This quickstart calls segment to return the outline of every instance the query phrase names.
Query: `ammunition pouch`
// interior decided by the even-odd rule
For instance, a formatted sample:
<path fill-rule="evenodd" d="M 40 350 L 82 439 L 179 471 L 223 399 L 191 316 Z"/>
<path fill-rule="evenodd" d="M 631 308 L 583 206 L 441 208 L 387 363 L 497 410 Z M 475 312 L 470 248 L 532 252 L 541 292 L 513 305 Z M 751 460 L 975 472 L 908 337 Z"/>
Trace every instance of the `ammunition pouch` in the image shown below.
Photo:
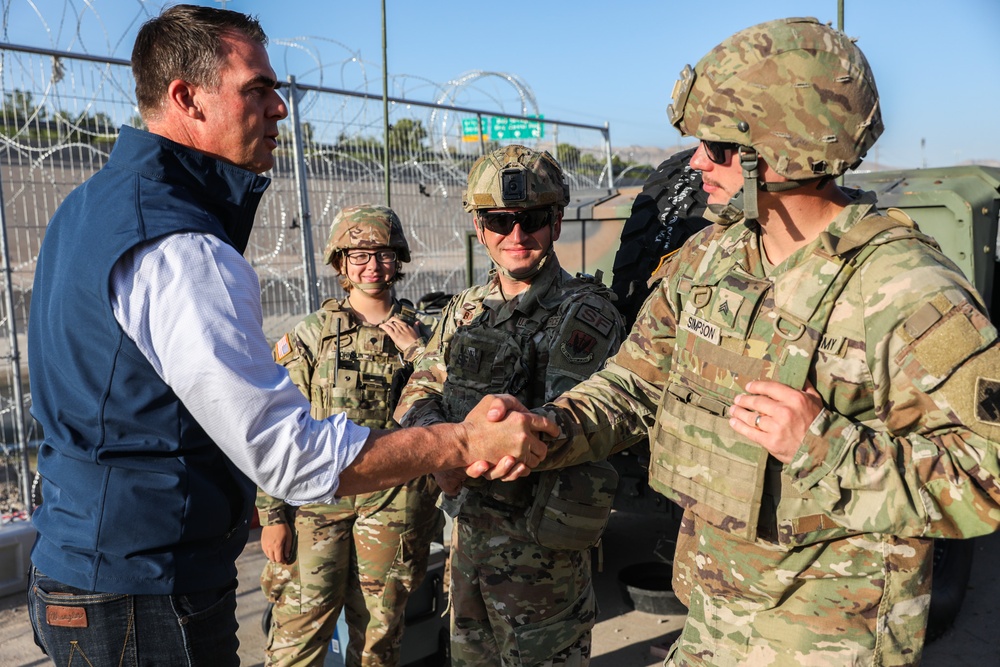
<path fill-rule="evenodd" d="M 727 414 L 729 402 L 695 392 L 689 387 L 673 382 L 668 387 L 660 406 L 656 425 L 650 436 L 652 445 L 651 478 L 653 488 L 684 507 L 694 507 L 696 513 L 710 523 L 749 541 L 755 540 L 763 493 L 768 452 L 762 447 L 737 433 L 729 427 Z M 721 432 L 726 434 L 724 438 L 717 437 Z"/>
<path fill-rule="evenodd" d="M 605 460 L 540 473 L 535 495 L 527 515 L 527 529 L 530 536 L 542 547 L 557 550 L 585 550 L 597 545 L 608 523 L 619 477 L 614 467 Z"/>

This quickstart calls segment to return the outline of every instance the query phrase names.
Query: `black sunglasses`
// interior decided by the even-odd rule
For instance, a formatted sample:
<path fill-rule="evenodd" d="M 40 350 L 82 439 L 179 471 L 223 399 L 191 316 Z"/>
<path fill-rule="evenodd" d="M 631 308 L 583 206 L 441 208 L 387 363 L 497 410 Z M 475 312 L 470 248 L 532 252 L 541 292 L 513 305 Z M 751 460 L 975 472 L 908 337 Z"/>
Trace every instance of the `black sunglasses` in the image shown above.
<path fill-rule="evenodd" d="M 734 151 L 739 148 L 739 144 L 730 142 L 724 142 L 705 140 L 700 141 L 705 150 L 706 155 L 711 162 L 718 165 L 723 165 L 727 162 L 729 151 Z"/>
<path fill-rule="evenodd" d="M 534 233 L 552 222 L 554 217 L 554 210 L 550 207 L 542 208 L 528 209 L 509 212 L 489 211 L 479 211 L 477 215 L 483 226 L 490 231 L 502 235 L 507 235 L 512 232 L 515 224 L 519 224 L 523 233 L 528 234 Z"/>

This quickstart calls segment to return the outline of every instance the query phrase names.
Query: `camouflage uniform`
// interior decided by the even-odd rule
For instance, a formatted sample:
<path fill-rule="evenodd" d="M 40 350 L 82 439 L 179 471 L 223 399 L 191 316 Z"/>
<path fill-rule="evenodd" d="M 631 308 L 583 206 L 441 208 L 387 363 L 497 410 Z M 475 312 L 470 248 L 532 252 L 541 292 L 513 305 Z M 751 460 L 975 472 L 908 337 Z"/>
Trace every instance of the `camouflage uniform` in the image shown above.
<path fill-rule="evenodd" d="M 284 667 L 322 665 L 342 608 L 345 612 L 349 633 L 347 665 L 398 666 L 407 596 L 420 585 L 426 571 L 430 542 L 440 530 L 441 513 L 435 506 L 438 489 L 430 475 L 384 491 L 340 498 L 336 504 L 293 507 L 258 490 L 257 506 L 262 526 L 292 523 L 294 531 L 293 561 L 289 564 L 268 562 L 261 576 L 262 590 L 274 605 L 265 663 Z M 276 343 L 274 356 L 312 403 L 311 416 L 319 420 L 344 411 L 356 423 L 378 429 L 393 428 L 392 409 L 435 320 L 395 302 L 392 313 L 419 330 L 421 338 L 404 352 L 397 349 L 389 335 L 376 326 L 361 324 L 346 300 L 329 299 Z M 367 247 L 358 240 L 358 229 L 368 229 L 367 209 L 348 208 L 344 212 L 362 220 L 349 247 Z M 327 247 L 327 262 L 332 260 L 333 250 Z M 387 245 L 384 238 L 372 246 Z"/>
<path fill-rule="evenodd" d="M 479 237 L 496 267 L 486 285 L 468 289 L 451 300 L 395 412 L 402 425 L 421 425 L 461 421 L 483 396 L 492 393 L 511 393 L 527 406 L 539 406 L 599 368 L 620 342 L 623 327 L 609 290 L 593 278 L 571 278 L 560 266 L 553 250 L 569 191 L 560 165 L 547 153 L 512 144 L 481 156 L 470 170 L 463 205 L 473 215 Z M 447 503 L 455 520 L 451 551 L 452 659 L 454 665 L 493 665 L 588 664 L 596 606 L 590 574 L 589 548 L 598 542 L 605 526 L 616 483 L 601 466 L 579 466 L 562 474 L 532 475 L 510 483 L 467 480 L 461 495 Z M 510 260 L 500 243 L 530 248 L 527 262 Z"/>
<path fill-rule="evenodd" d="M 627 340 L 606 368 L 547 407 L 565 434 L 551 446 L 543 468 L 571 464 L 626 447 L 648 431 L 651 444 L 650 484 L 685 508 L 674 561 L 674 589 L 690 611 L 684 628 L 665 665 L 916 665 L 920 661 L 930 595 L 931 537 L 976 537 L 1000 525 L 1000 408 L 1000 345 L 977 292 L 954 265 L 899 212 L 877 217 L 872 194 L 852 193 L 853 202 L 820 235 L 773 268 L 764 263 L 757 222 L 745 221 L 703 229 L 669 261 Z M 728 426 L 726 417 L 734 396 L 753 379 L 773 379 L 798 389 L 812 383 L 824 404 L 790 463 L 782 464 Z"/>
<path fill-rule="evenodd" d="M 397 413 L 403 426 L 460 420 L 485 394 L 501 392 L 514 394 L 529 406 L 539 406 L 597 370 L 621 342 L 622 323 L 605 287 L 582 279 L 572 279 L 552 256 L 524 294 L 505 302 L 495 277 L 486 285 L 470 288 L 453 299 L 445 311 L 401 398 Z M 455 522 L 451 555 L 452 657 L 453 665 L 585 665 L 589 663 L 590 637 L 596 614 L 589 550 L 550 549 L 538 545 L 528 533 L 527 516 L 541 476 L 534 474 L 512 483 L 467 484 L 464 501 Z M 490 385 L 474 379 L 469 371 L 479 367 L 489 370 Z"/>

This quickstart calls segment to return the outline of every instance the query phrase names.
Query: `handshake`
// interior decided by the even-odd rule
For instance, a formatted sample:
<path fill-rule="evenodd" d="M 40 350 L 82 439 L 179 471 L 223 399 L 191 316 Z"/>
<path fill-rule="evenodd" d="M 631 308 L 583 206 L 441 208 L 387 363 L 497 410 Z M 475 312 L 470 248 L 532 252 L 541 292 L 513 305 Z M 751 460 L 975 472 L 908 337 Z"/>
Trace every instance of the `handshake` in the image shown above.
<path fill-rule="evenodd" d="M 514 397 L 505 394 L 485 396 L 461 424 L 467 434 L 465 439 L 474 462 L 465 468 L 464 475 L 470 477 L 484 477 L 491 480 L 510 481 L 530 473 L 546 456 L 547 446 L 540 438 L 541 433 L 554 437 L 559 435 L 560 429 L 554 422 L 540 415 L 530 412 Z M 451 481 L 460 478 L 463 470 L 459 469 L 435 475 L 447 493 Z"/>
<path fill-rule="evenodd" d="M 511 481 L 527 474 L 545 458 L 548 449 L 539 437 L 544 434 L 554 437 L 559 435 L 560 429 L 552 420 L 530 412 L 514 397 L 507 395 L 485 396 L 461 423 L 437 423 L 385 431 L 372 430 L 364 449 L 339 475 L 338 497 L 371 492 L 400 485 L 420 475 L 434 473 L 443 489 L 449 493 L 461 486 L 466 477 L 484 477 L 491 480 Z"/>

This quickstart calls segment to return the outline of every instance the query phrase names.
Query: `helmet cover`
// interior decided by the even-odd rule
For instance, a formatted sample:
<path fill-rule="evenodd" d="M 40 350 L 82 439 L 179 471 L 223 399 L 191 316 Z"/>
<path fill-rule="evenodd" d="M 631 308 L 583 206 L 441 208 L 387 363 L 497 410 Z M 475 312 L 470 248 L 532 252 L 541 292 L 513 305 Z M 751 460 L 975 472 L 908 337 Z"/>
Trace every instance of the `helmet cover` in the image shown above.
<path fill-rule="evenodd" d="M 563 207 L 569 203 L 569 190 L 559 163 L 546 151 L 539 152 L 520 145 L 507 145 L 478 158 L 471 168 L 468 178 L 468 186 L 463 198 L 463 207 L 468 212 L 481 209 L 500 208 L 529 208 L 551 205 Z"/>
<path fill-rule="evenodd" d="M 324 263 L 330 264 L 338 252 L 354 248 L 378 248 L 387 247 L 396 251 L 400 262 L 410 262 L 409 246 L 403 232 L 401 222 L 397 214 L 388 207 L 370 204 L 343 207 L 336 215 L 332 223 L 329 238 L 324 251 Z"/>
<path fill-rule="evenodd" d="M 668 110 L 671 123 L 685 136 L 753 147 L 774 171 L 791 180 L 806 180 L 822 176 L 838 176 L 857 166 L 883 131 L 878 94 L 871 68 L 861 50 L 844 34 L 812 18 L 790 18 L 763 23 L 738 32 L 711 50 L 694 68 L 686 67 L 673 90 L 673 101 Z"/>

